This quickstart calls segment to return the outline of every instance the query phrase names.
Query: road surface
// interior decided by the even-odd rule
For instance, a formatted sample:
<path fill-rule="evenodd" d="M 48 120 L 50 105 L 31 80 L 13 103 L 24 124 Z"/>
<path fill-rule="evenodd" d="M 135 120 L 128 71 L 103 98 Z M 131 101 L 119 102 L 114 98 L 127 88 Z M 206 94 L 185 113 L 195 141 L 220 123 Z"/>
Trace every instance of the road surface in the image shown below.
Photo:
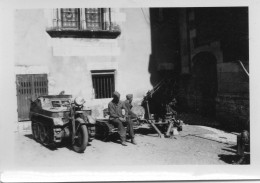
<path fill-rule="evenodd" d="M 24 170 L 38 168 L 81 167 L 101 166 L 134 165 L 142 166 L 153 165 L 217 165 L 230 164 L 236 159 L 236 135 L 208 127 L 193 125 L 183 125 L 183 131 L 171 138 L 159 138 L 157 134 L 145 128 L 140 129 L 136 134 L 136 140 L 138 144 L 134 145 L 129 142 L 127 147 L 123 146 L 116 140 L 105 142 L 96 139 L 92 141 L 83 154 L 76 153 L 71 149 L 69 145 L 62 146 L 54 150 L 49 149 L 38 143 L 33 138 L 30 131 L 15 132 L 15 154 L 14 163 L 17 168 L 21 168 Z"/>

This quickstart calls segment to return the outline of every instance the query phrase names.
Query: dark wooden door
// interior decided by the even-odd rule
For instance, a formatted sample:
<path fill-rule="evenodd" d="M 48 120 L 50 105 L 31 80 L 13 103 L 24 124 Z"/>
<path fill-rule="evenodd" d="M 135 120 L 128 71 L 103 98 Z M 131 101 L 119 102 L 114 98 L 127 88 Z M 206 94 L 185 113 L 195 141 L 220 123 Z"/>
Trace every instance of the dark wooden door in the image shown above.
<path fill-rule="evenodd" d="M 216 103 L 215 99 L 217 94 L 217 77 L 216 58 L 210 53 L 206 52 L 202 52 L 195 56 L 193 60 L 194 64 L 193 71 L 193 76 L 195 80 L 195 84 L 196 106 L 195 106 L 197 111 L 202 114 L 209 117 L 215 117 L 216 111 Z"/>
<path fill-rule="evenodd" d="M 17 96 L 18 112 L 18 121 L 22 121 L 29 120 L 29 113 L 31 100 L 34 100 L 39 96 L 48 94 L 48 85 L 47 74 L 30 74 L 26 75 L 16 75 Z"/>

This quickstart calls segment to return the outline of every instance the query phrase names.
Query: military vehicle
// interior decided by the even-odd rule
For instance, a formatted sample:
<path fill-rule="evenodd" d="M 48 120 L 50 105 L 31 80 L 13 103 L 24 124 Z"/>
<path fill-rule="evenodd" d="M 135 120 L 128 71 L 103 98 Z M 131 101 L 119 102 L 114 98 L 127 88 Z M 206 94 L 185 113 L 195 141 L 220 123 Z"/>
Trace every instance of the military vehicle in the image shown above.
<path fill-rule="evenodd" d="M 83 106 L 85 102 L 83 98 L 78 97 L 73 100 L 71 95 L 48 95 L 46 96 L 39 96 L 36 100 L 31 102 L 30 112 L 30 116 L 32 132 L 34 139 L 44 145 L 47 146 L 57 147 L 62 141 L 67 139 L 71 143 L 72 147 L 76 152 L 80 153 L 84 152 L 89 142 L 94 138 L 95 134 L 95 119 L 91 115 L 91 110 L 85 110 Z"/>

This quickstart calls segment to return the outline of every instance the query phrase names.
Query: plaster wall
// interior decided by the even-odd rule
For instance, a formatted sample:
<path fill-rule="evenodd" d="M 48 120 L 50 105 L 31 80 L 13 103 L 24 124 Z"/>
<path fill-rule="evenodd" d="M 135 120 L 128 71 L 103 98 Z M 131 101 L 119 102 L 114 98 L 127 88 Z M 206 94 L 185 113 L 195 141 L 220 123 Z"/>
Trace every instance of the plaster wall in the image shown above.
<path fill-rule="evenodd" d="M 149 17 L 149 10 L 145 8 L 128 8 L 126 9 L 119 9 L 113 12 L 121 29 L 121 35 L 115 39 L 110 39 L 64 38 L 52 38 L 47 34 L 46 29 L 50 24 L 49 18 L 52 17 L 53 10 L 34 9 L 26 10 L 16 10 L 15 15 L 15 60 L 16 74 L 26 74 L 43 72 L 48 74 L 49 94 L 57 94 L 64 89 L 66 94 L 71 94 L 74 96 L 82 96 L 88 101 L 87 106 L 98 106 L 103 109 L 111 99 L 94 99 L 91 72 L 91 70 L 115 70 L 115 83 L 116 90 L 120 92 L 123 100 L 126 94 L 133 93 L 136 99 L 141 99 L 144 94 L 152 87 L 150 83 L 150 75 L 148 71 L 149 58 L 151 53 L 150 26 L 145 16 Z"/>

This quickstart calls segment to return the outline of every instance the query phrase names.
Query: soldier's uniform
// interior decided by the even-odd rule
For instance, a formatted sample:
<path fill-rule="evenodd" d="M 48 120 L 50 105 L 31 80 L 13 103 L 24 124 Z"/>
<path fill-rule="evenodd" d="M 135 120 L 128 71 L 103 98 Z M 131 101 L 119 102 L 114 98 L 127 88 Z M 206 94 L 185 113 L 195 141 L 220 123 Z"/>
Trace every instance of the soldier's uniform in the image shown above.
<path fill-rule="evenodd" d="M 135 135 L 134 136 L 133 123 L 132 118 L 137 118 L 137 115 L 131 111 L 132 107 L 133 107 L 131 101 L 132 103 L 133 96 L 132 94 L 128 94 L 127 96 L 126 94 L 126 100 L 124 101 L 124 105 L 126 109 L 127 116 L 127 120 L 129 125 L 128 125 L 127 129 L 129 133 L 129 135 L 133 144 L 137 144 L 136 143 L 134 139 Z"/>
<path fill-rule="evenodd" d="M 127 124 L 127 130 L 129 131 L 129 135 L 132 140 L 132 143 L 134 143 L 133 125 L 131 120 L 129 120 L 128 115 L 128 111 L 124 103 L 125 102 L 120 101 L 120 95 L 118 92 L 114 92 L 113 96 L 113 100 L 108 104 L 108 109 L 110 116 L 109 120 L 110 118 L 111 123 L 115 125 L 118 129 L 118 133 L 119 133 L 122 145 L 126 146 L 126 132 L 125 128 L 123 124 L 125 121 Z M 124 115 L 122 114 L 122 110 L 123 108 L 126 112 L 126 114 Z"/>

